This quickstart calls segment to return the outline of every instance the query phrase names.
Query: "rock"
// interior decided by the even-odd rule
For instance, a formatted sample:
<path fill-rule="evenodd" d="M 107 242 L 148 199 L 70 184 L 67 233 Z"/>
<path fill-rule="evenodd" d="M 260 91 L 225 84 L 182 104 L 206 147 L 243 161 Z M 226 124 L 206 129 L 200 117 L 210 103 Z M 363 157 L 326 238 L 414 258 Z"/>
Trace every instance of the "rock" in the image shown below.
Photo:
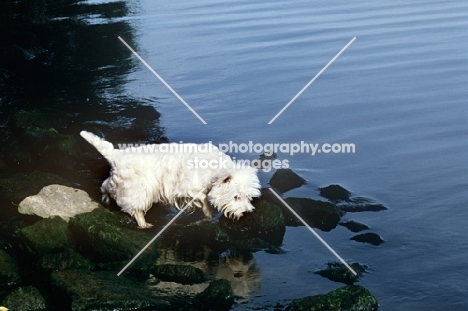
<path fill-rule="evenodd" d="M 293 189 L 298 188 L 303 185 L 306 184 L 306 180 L 301 177 L 295 173 L 290 169 L 278 169 L 274 174 L 269 182 L 270 186 L 280 194 L 281 194 Z"/>
<path fill-rule="evenodd" d="M 192 249 L 208 247 L 222 251 L 224 251 L 230 242 L 230 238 L 228 235 L 218 224 L 207 221 L 203 221 L 184 226 L 172 225 L 162 237 L 162 244 L 169 247 L 184 248 L 188 248 Z"/>
<path fill-rule="evenodd" d="M 326 268 L 313 273 L 320 275 L 329 279 L 336 282 L 340 282 L 348 285 L 352 285 L 365 273 L 367 268 L 365 265 L 361 265 L 357 263 L 350 264 L 351 268 L 358 274 L 355 275 L 343 264 L 339 262 L 331 262 L 327 264 Z"/>
<path fill-rule="evenodd" d="M 53 252 L 55 252 L 72 247 L 72 242 L 70 233 L 68 229 L 68 225 L 66 221 L 59 217 L 53 217 L 55 218 L 43 219 L 30 226 L 23 228 L 20 235 L 24 243 L 30 252 L 41 255 Z"/>
<path fill-rule="evenodd" d="M 65 271 L 53 271 L 50 278 L 53 286 L 64 295 L 71 305 L 71 311 L 98 310 L 106 311 L 117 310 L 171 310 L 170 303 L 155 296 L 148 288 L 145 283 L 122 276 L 117 276 L 115 272 L 101 271 L 94 272 L 83 270 L 69 270 Z"/>
<path fill-rule="evenodd" d="M 81 214 L 89 212 L 97 208 L 99 204 L 90 198 L 88 194 L 82 190 L 61 185 L 50 185 L 45 187 L 36 195 L 25 198 L 19 205 L 18 212 L 22 214 L 35 215 L 45 218 L 48 218 L 54 216 L 58 216 L 67 221 L 72 217 Z"/>
<path fill-rule="evenodd" d="M 377 300 L 365 287 L 357 285 L 350 285 L 340 288 L 339 288 L 324 295 L 316 295 L 294 300 L 292 302 L 286 309 L 288 311 L 327 311 L 331 310 L 336 311 L 373 311 L 378 310 L 378 304 Z"/>
<path fill-rule="evenodd" d="M 151 269 L 151 273 L 157 278 L 163 281 L 170 282 L 174 282 L 182 284 L 190 284 L 202 283 L 205 281 L 205 277 L 203 271 L 197 268 L 187 265 L 164 264 L 162 265 L 156 265 Z"/>
<path fill-rule="evenodd" d="M 135 231 L 125 228 L 119 226 L 119 219 L 110 211 L 102 207 L 100 207 L 88 213 L 78 215 L 71 219 L 69 224 L 72 235 L 75 240 L 78 251 L 85 256 L 95 262 L 114 262 L 121 267 L 136 255 L 151 239 L 147 232 L 141 230 Z M 152 266 L 157 255 L 157 249 L 155 244 L 151 244 L 131 266 L 132 269 L 147 269 Z"/>
<path fill-rule="evenodd" d="M 339 206 L 343 212 L 360 212 L 373 211 L 375 212 L 380 211 L 387 210 L 387 207 L 370 199 L 362 197 L 355 197 L 357 198 L 352 198 L 350 201 L 345 204 L 340 204 Z"/>
<path fill-rule="evenodd" d="M 21 281 L 19 273 L 19 269 L 13 257 L 6 252 L 0 248 L 0 287 L 5 287 L 18 285 Z"/>
<path fill-rule="evenodd" d="M 21 287 L 10 293 L 4 300 L 2 304 L 11 310 L 20 311 L 34 311 L 47 310 L 45 301 L 38 289 L 32 286 L 25 287 Z"/>
<path fill-rule="evenodd" d="M 67 249 L 63 251 L 58 253 L 50 253 L 43 255 L 39 262 L 40 267 L 46 270 L 65 270 L 72 269 L 77 270 L 81 269 L 88 270 L 92 270 L 96 267 L 92 262 L 83 256 L 79 253 L 72 249 Z"/>
<path fill-rule="evenodd" d="M 252 212 L 244 214 L 238 221 L 233 221 L 222 216 L 219 221 L 219 225 L 230 237 L 233 244 L 239 245 L 243 244 L 247 245 L 252 244 L 262 248 L 272 247 L 281 245 L 282 243 L 285 231 L 285 222 L 283 213 L 280 207 L 270 202 L 262 200 L 252 202 L 255 208 Z M 250 242 L 246 240 L 252 240 Z"/>
<path fill-rule="evenodd" d="M 340 209 L 335 205 L 333 203 L 310 199 L 311 198 L 286 198 L 285 201 L 309 226 L 317 228 L 323 231 L 330 231 L 336 227 L 340 220 L 342 213 Z M 303 224 L 291 212 L 287 207 L 283 207 L 283 211 L 285 215 L 286 225 L 291 226 L 299 226 Z"/>
<path fill-rule="evenodd" d="M 229 310 L 232 306 L 234 302 L 234 299 L 230 283 L 225 279 L 221 279 L 211 282 L 210 284 L 204 291 L 196 296 L 196 300 L 200 302 L 200 310 L 204 308 L 201 308 L 204 306 L 209 309 L 220 310 Z"/>
<path fill-rule="evenodd" d="M 352 221 L 348 221 L 339 223 L 339 225 L 346 227 L 348 229 L 353 232 L 358 232 L 370 229 L 370 227 L 364 224 L 351 220 Z"/>
<path fill-rule="evenodd" d="M 333 184 L 326 187 L 320 188 L 319 187 L 320 194 L 322 197 L 326 198 L 332 202 L 346 201 L 350 201 L 351 192 L 350 192 L 339 185 Z"/>
<path fill-rule="evenodd" d="M 368 243 L 377 246 L 383 243 L 384 243 L 384 241 L 380 236 L 375 233 L 363 233 L 365 234 L 360 234 L 350 238 L 352 240 L 354 240 L 359 242 Z"/>
<path fill-rule="evenodd" d="M 18 173 L 3 179 L 0 179 L 0 197 L 15 204 L 19 204 L 26 197 L 37 194 L 44 186 L 52 184 L 60 184 L 66 186 L 72 186 L 72 184 L 66 180 L 56 175 L 36 170 L 29 173 Z"/>

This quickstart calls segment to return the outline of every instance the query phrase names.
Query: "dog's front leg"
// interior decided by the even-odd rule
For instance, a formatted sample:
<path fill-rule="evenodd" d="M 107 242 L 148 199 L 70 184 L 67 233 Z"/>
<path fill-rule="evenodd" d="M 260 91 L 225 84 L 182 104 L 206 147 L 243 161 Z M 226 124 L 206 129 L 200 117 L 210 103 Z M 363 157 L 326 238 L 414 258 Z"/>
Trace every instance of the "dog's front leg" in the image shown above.
<path fill-rule="evenodd" d="M 145 219 L 143 211 L 140 211 L 138 210 L 134 213 L 134 217 L 138 224 L 138 226 L 140 229 L 151 228 L 153 225 L 149 223 L 146 222 Z"/>
<path fill-rule="evenodd" d="M 206 219 L 211 220 L 212 220 L 213 216 L 212 213 L 212 209 L 210 203 L 208 201 L 207 197 L 205 196 L 202 201 L 203 207 L 202 205 L 202 210 L 204 214 Z"/>

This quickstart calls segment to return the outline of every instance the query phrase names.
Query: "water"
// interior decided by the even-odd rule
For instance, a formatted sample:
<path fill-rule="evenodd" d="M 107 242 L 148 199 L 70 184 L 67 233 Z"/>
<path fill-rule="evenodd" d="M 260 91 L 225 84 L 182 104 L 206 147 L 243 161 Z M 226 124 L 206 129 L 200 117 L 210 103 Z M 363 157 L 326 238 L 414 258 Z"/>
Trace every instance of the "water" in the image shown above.
<path fill-rule="evenodd" d="M 463 2 L 424 1 L 380 3 L 369 1 L 311 3 L 307 1 L 277 1 L 254 3 L 247 1 L 187 1 L 167 2 L 145 0 L 114 4 L 122 9 L 119 14 L 84 14 L 81 18 L 90 25 L 103 30 L 96 33 L 96 43 L 105 38 L 100 46 L 89 44 L 86 48 L 92 51 L 102 49 L 100 64 L 105 72 L 109 62 L 116 72 L 108 77 L 101 76 L 92 87 L 110 103 L 118 96 L 154 105 L 162 115 L 161 121 L 171 141 L 229 143 L 290 143 L 304 141 L 310 143 L 353 143 L 357 147 L 354 154 L 279 155 L 289 160 L 290 167 L 309 182 L 306 186 L 287 195 L 313 196 L 317 187 L 338 183 L 357 194 L 373 198 L 390 208 L 386 212 L 349 214 L 344 219 L 353 219 L 367 224 L 387 242 L 377 247 L 347 240 L 353 235 L 342 226 L 321 236 L 347 260 L 365 263 L 372 270 L 358 283 L 365 286 L 377 297 L 381 310 L 464 309 L 468 304 L 466 281 L 466 257 L 468 246 L 464 229 L 467 220 L 468 90 L 467 57 L 468 4 Z M 261 273 L 261 285 L 251 293 L 251 299 L 238 310 L 268 304 L 274 306 L 278 299 L 290 299 L 327 292 L 340 286 L 312 273 L 333 257 L 304 227 L 288 228 L 284 241 L 285 254 L 254 253 L 256 264 Z M 126 40 L 207 123 L 203 124 L 145 67 L 118 41 L 117 35 Z M 354 36 L 356 41 L 272 124 L 267 124 Z M 111 54 L 127 55 L 127 62 L 105 61 Z M 260 177 L 265 187 L 272 173 L 260 172 Z M 252 159 L 256 154 L 243 154 L 237 156 Z M 89 6 L 107 1 L 86 1 Z M 92 103 L 96 107 L 104 103 Z"/>

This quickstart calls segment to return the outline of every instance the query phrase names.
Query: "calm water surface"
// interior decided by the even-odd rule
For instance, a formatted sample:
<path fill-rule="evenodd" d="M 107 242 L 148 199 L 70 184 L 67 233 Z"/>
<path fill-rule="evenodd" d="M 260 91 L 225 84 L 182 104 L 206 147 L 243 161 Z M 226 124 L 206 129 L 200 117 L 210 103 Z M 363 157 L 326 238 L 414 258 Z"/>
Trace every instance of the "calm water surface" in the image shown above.
<path fill-rule="evenodd" d="M 461 1 L 392 1 L 387 3 L 371 1 L 342 2 L 276 1 L 253 3 L 249 1 L 127 1 L 128 12 L 125 16 L 92 14 L 84 16 L 88 24 L 129 24 L 111 33 L 96 33 L 115 45 L 128 55 L 126 66 L 131 72 L 122 76 L 124 86 L 109 82 L 116 77 L 103 78 L 94 84 L 108 100 L 122 95 L 154 106 L 162 113 L 161 121 L 171 141 L 225 143 L 231 141 L 237 143 L 353 143 L 357 147 L 354 154 L 278 154 L 280 158 L 289 160 L 290 167 L 308 181 L 307 185 L 293 191 L 285 196 L 315 196 L 319 187 L 337 183 L 359 195 L 373 198 L 390 208 L 385 212 L 346 214 L 345 219 L 363 222 L 386 241 L 378 247 L 348 240 L 353 234 L 342 226 L 330 232 L 319 234 L 348 261 L 364 263 L 371 270 L 359 281 L 377 297 L 381 310 L 464 310 L 468 304 L 466 279 L 468 247 L 465 228 L 468 218 L 468 143 L 468 48 L 468 3 Z M 255 264 L 261 275 L 260 285 L 252 289 L 248 300 L 235 308 L 241 310 L 287 302 L 291 299 L 328 292 L 342 286 L 312 273 L 334 258 L 304 227 L 287 228 L 283 254 L 255 253 Z M 137 59 L 117 40 L 120 35 L 154 68 L 207 123 L 203 124 Z M 355 41 L 293 104 L 269 126 L 268 122 L 355 36 Z M 273 172 L 260 172 L 262 182 L 265 187 Z M 252 159 L 258 156 L 253 153 L 232 155 Z M 101 47 L 104 60 L 107 53 L 104 40 Z M 92 5 L 108 1 L 86 1 Z"/>

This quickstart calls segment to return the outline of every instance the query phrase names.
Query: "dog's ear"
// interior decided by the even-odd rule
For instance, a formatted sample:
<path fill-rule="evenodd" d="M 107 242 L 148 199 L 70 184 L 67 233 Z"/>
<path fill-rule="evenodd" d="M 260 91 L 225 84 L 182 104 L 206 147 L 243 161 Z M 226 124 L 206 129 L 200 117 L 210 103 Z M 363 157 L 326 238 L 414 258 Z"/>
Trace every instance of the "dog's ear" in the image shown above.
<path fill-rule="evenodd" d="M 223 172 L 213 177 L 212 182 L 213 185 L 216 184 L 218 185 L 224 183 L 228 183 L 231 181 L 232 177 L 232 175 L 228 172 Z"/>

